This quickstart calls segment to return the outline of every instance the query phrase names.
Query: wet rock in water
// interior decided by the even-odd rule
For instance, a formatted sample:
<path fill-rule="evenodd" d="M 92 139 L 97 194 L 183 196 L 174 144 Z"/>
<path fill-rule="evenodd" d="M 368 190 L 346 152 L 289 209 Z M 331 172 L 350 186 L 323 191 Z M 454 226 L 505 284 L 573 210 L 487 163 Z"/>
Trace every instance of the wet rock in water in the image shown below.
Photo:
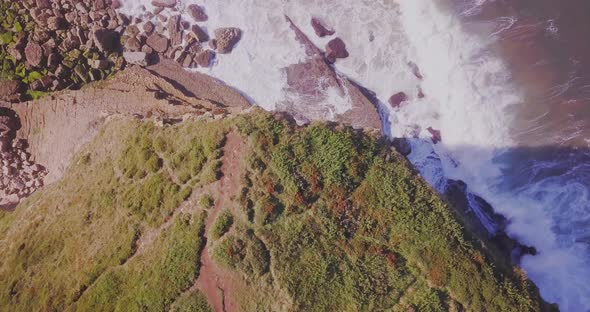
<path fill-rule="evenodd" d="M 389 104 L 394 108 L 398 108 L 403 102 L 407 100 L 407 96 L 404 92 L 400 92 L 393 95 L 389 98 Z"/>
<path fill-rule="evenodd" d="M 0 80 L 0 100 L 11 102 L 19 101 L 20 97 L 20 93 L 22 92 L 23 86 L 21 82 L 16 80 Z"/>
<path fill-rule="evenodd" d="M 152 34 L 147 38 L 146 42 L 150 47 L 154 49 L 155 52 L 161 53 L 165 52 L 168 48 L 169 44 L 169 39 L 159 34 Z"/>
<path fill-rule="evenodd" d="M 25 56 L 28 64 L 34 67 L 36 67 L 40 65 L 43 60 L 43 50 L 41 46 L 35 42 L 34 41 L 30 41 L 27 45 L 25 49 Z"/>
<path fill-rule="evenodd" d="M 201 52 L 195 56 L 194 61 L 201 67 L 209 67 L 214 59 L 215 58 L 215 54 L 212 50 L 206 50 Z"/>
<path fill-rule="evenodd" d="M 154 0 L 150 3 L 156 7 L 167 8 L 172 8 L 176 6 L 177 2 L 176 0 Z"/>
<path fill-rule="evenodd" d="M 433 143 L 436 144 L 440 142 L 442 142 L 442 138 L 441 131 L 439 130 L 437 130 L 431 127 L 430 127 L 428 128 L 427 129 L 430 134 L 431 134 Z"/>
<path fill-rule="evenodd" d="M 392 143 L 394 147 L 400 154 L 404 156 L 408 156 L 411 152 L 412 151 L 411 146 L 409 142 L 406 138 L 394 138 Z"/>
<path fill-rule="evenodd" d="M 216 29 L 214 33 L 215 33 L 217 49 L 218 53 L 225 54 L 230 53 L 233 49 L 236 44 L 240 41 L 241 37 L 241 31 L 239 28 L 231 27 L 229 28 L 222 28 Z"/>
<path fill-rule="evenodd" d="M 124 57 L 126 62 L 130 64 L 142 66 L 148 66 L 149 64 L 148 54 L 144 52 L 125 52 L 124 51 L 123 56 Z"/>
<path fill-rule="evenodd" d="M 415 76 L 419 79 L 423 79 L 423 75 L 422 75 L 420 70 L 418 66 L 418 65 L 413 62 L 409 61 L 411 62 L 408 62 L 408 65 L 412 71 Z"/>
<path fill-rule="evenodd" d="M 191 31 L 191 36 L 192 36 L 199 42 L 205 42 L 209 40 L 209 36 L 208 35 L 200 26 L 195 24 L 195 25 L 192 26 Z"/>
<path fill-rule="evenodd" d="M 208 17 L 203 7 L 200 6 L 195 4 L 193 4 L 188 6 L 188 9 L 189 13 L 194 20 L 198 22 L 203 22 L 208 20 Z"/>
<path fill-rule="evenodd" d="M 425 95 L 422 89 L 423 88 L 418 87 L 418 91 L 417 96 L 420 100 L 421 99 L 425 98 Z"/>
<path fill-rule="evenodd" d="M 317 36 L 321 37 L 330 36 L 336 33 L 334 30 L 331 30 L 324 26 L 322 22 L 317 18 L 313 17 L 311 21 L 311 24 Z"/>
<path fill-rule="evenodd" d="M 104 28 L 98 28 L 93 31 L 91 37 L 95 45 L 100 52 L 113 52 L 117 49 L 119 41 L 119 34 L 115 31 Z"/>
<path fill-rule="evenodd" d="M 334 63 L 336 59 L 341 58 L 347 58 L 349 55 L 348 50 L 347 52 L 346 46 L 342 39 L 338 38 L 334 38 L 336 39 L 333 39 L 327 44 L 326 49 L 326 57 L 329 63 Z"/>

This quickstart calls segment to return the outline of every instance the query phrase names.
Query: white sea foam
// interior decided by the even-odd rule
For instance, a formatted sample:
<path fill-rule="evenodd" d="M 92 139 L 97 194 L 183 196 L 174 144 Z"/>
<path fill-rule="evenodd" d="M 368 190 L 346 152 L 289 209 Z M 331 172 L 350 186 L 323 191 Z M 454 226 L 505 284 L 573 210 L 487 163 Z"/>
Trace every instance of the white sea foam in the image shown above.
<path fill-rule="evenodd" d="M 509 108 L 522 103 L 521 95 L 512 85 L 502 60 L 492 53 L 488 46 L 496 36 L 488 34 L 477 34 L 468 32 L 451 8 L 451 0 L 367 0 L 345 1 L 305 0 L 294 1 L 276 0 L 184 0 L 181 7 L 194 2 L 204 6 L 210 18 L 204 25 L 210 32 L 217 27 L 236 26 L 244 31 L 243 38 L 231 55 L 220 55 L 217 63 L 205 72 L 242 91 L 260 105 L 270 110 L 289 95 L 284 92 L 286 78 L 280 69 L 304 59 L 304 53 L 284 19 L 287 14 L 321 48 L 330 38 L 316 38 L 310 23 L 311 16 L 320 18 L 346 42 L 351 57 L 337 62 L 336 69 L 376 93 L 379 100 L 384 104 L 392 94 L 402 91 L 409 95 L 409 100 L 396 110 L 381 104 L 381 114 L 386 117 L 386 135 L 411 137 L 412 152 L 409 158 L 426 180 L 439 190 L 443 189 L 447 178 L 460 179 L 466 182 L 471 190 L 489 201 L 497 211 L 507 216 L 510 221 L 509 234 L 538 249 L 540 255 L 524 257 L 521 265 L 538 285 L 545 300 L 559 303 L 562 311 L 590 311 L 590 269 L 587 246 L 573 239 L 589 233 L 569 233 L 559 228 L 589 217 L 585 209 L 590 201 L 586 185 L 574 180 L 546 179 L 512 190 L 504 189 L 504 166 L 498 162 L 498 155 L 517 145 L 511 138 L 510 126 L 514 121 Z M 502 20 L 496 31 L 503 32 L 512 29 L 514 36 L 524 36 L 537 25 L 525 25 L 513 30 L 516 19 Z M 139 15 L 141 4 L 151 9 L 148 0 L 124 0 L 124 12 Z M 442 131 L 443 143 L 432 146 L 428 126 Z M 347 102 L 330 93 L 328 98 L 335 103 L 334 113 L 347 109 Z M 480 0 L 470 7 L 462 7 L 459 12 L 469 16 L 478 12 L 485 0 Z M 422 81 L 414 76 L 407 62 L 417 63 L 425 77 Z M 419 86 L 427 96 L 421 99 L 416 96 Z"/>

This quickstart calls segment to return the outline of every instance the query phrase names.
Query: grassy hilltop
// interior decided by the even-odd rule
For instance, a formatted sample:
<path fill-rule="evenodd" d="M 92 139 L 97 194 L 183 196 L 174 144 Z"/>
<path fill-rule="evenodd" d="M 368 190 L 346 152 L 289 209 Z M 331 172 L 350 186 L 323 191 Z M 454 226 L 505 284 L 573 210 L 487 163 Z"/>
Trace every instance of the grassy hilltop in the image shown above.
<path fill-rule="evenodd" d="M 109 123 L 95 140 L 79 153 L 64 177 L 21 203 L 14 212 L 0 214 L 0 311 L 208 311 L 211 298 L 192 285 L 200 278 L 202 250 L 234 281 L 224 296 L 232 297 L 242 311 L 540 311 L 542 303 L 534 286 L 519 271 L 495 268 L 484 251 L 475 248 L 445 202 L 410 168 L 407 162 L 379 138 L 343 127 L 324 124 L 297 127 L 284 120 L 259 111 L 238 117 L 215 121 L 188 121 L 177 125 L 158 127 L 151 122 L 117 119 Z M 237 135 L 243 144 L 238 165 L 224 160 L 232 151 L 227 146 L 229 132 Z M 238 188 L 222 179 L 238 174 Z M 207 215 L 217 216 L 206 230 Z M 227 168 L 239 168 L 238 172 L 223 172 Z"/>

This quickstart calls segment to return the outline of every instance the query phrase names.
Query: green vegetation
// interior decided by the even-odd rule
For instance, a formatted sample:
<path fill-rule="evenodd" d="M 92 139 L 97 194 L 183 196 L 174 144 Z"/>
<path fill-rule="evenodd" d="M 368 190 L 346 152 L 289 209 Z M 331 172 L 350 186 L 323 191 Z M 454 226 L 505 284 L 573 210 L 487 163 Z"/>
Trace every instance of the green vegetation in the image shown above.
<path fill-rule="evenodd" d="M 209 194 L 206 194 L 201 197 L 199 202 L 200 206 L 204 209 L 209 209 L 209 208 L 213 207 L 214 203 L 215 202 L 213 197 Z"/>
<path fill-rule="evenodd" d="M 214 239 L 218 239 L 230 230 L 230 229 L 233 224 L 234 220 L 232 215 L 229 211 L 225 210 L 218 216 L 210 232 L 209 236 Z"/>
<path fill-rule="evenodd" d="M 320 123 L 301 128 L 259 111 L 231 119 L 207 122 L 190 122 L 159 128 L 149 123 L 113 120 L 80 155 L 63 179 L 30 197 L 12 213 L 0 214 L 0 251 L 4 259 L 0 266 L 0 310 L 15 311 L 49 310 L 116 311 L 210 311 L 205 297 L 191 286 L 199 274 L 201 252 L 207 235 L 207 249 L 215 263 L 239 280 L 237 294 L 227 293 L 239 301 L 240 310 L 337 311 L 538 311 L 547 310 L 536 289 L 519 271 L 493 265 L 488 251 L 471 241 L 446 204 L 384 140 L 344 127 Z M 219 192 L 205 193 L 209 184 L 219 178 L 225 134 L 236 130 L 242 135 L 247 147 L 242 159 L 241 186 L 230 199 L 237 209 L 221 211 L 207 234 L 204 229 L 205 215 L 223 207 L 213 207 Z"/>
<path fill-rule="evenodd" d="M 187 294 L 181 296 L 173 305 L 170 310 L 172 312 L 212 312 L 212 310 L 208 304 L 207 300 L 203 294 L 197 291 L 198 292 L 191 292 Z"/>
<path fill-rule="evenodd" d="M 100 134 L 98 138 L 83 151 L 62 180 L 37 193 L 21 204 L 16 211 L 0 218 L 0 248 L 4 257 L 0 267 L 0 311 L 34 311 L 65 310 L 77 303 L 76 308 L 80 310 L 107 310 L 115 306 L 124 311 L 132 310 L 143 302 L 148 302 L 156 307 L 169 306 L 180 291 L 185 289 L 198 273 L 198 251 L 201 247 L 202 217 L 197 208 L 191 215 L 173 216 L 171 229 L 161 233 L 157 241 L 138 254 L 140 238 L 158 230 L 189 195 L 193 188 L 176 180 L 176 170 L 168 165 L 177 154 L 173 149 L 156 155 L 155 138 L 164 135 L 171 146 L 184 145 L 192 141 L 202 146 L 201 140 L 215 146 L 205 155 L 207 163 L 218 162 L 225 127 L 222 123 L 211 126 L 211 132 L 205 133 L 193 131 L 194 127 L 202 127 L 204 123 L 197 123 L 174 129 L 157 128 L 149 123 L 115 121 Z M 153 159 L 157 157 L 162 160 L 161 166 L 152 166 L 149 161 L 141 161 L 138 155 Z M 200 172 L 195 172 L 190 181 L 200 181 Z M 161 286 L 165 283 L 167 293 L 161 293 Z"/>

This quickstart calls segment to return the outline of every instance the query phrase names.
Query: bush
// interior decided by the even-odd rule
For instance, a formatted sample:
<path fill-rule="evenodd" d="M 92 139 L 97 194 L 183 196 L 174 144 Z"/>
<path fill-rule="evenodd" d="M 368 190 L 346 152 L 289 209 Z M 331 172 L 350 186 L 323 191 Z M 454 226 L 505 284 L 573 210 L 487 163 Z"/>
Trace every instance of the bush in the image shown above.
<path fill-rule="evenodd" d="M 210 236 L 214 239 L 218 239 L 230 230 L 230 229 L 233 224 L 234 220 L 232 214 L 227 210 L 225 210 L 218 216 L 214 223 L 213 227 L 210 231 Z"/>

